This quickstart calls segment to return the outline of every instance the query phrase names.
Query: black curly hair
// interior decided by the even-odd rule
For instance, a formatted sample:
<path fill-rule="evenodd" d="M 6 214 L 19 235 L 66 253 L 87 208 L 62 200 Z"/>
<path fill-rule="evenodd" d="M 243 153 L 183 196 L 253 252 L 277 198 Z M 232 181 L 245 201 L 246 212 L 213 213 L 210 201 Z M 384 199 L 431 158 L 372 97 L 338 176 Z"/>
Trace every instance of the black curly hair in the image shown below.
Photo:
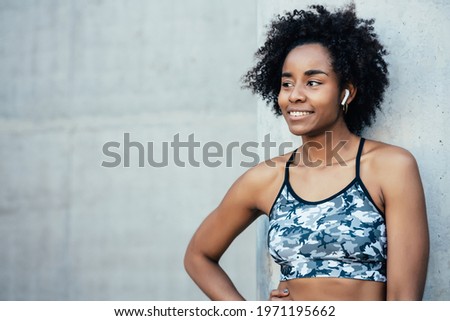
<path fill-rule="evenodd" d="M 278 104 L 277 99 L 280 89 L 280 82 L 283 63 L 289 51 L 299 45 L 311 43 L 318 43 L 327 48 L 330 54 L 333 68 L 338 77 L 340 89 L 350 82 L 357 88 L 357 94 L 344 117 L 347 126 L 351 132 L 358 134 L 367 126 L 371 125 L 375 118 L 377 109 L 380 109 L 384 92 L 389 83 L 387 64 L 384 59 L 387 52 L 377 38 L 373 28 L 374 19 L 367 20 L 357 18 L 355 11 L 355 5 L 352 3 L 331 13 L 321 5 L 313 5 L 309 7 L 310 11 L 296 10 L 278 16 L 270 25 L 265 43 L 255 54 L 257 61 L 256 65 L 245 74 L 242 80 L 245 88 L 251 89 L 254 94 L 259 94 L 267 104 L 272 103 L 273 110 L 276 115 L 281 115 L 281 110 Z"/>

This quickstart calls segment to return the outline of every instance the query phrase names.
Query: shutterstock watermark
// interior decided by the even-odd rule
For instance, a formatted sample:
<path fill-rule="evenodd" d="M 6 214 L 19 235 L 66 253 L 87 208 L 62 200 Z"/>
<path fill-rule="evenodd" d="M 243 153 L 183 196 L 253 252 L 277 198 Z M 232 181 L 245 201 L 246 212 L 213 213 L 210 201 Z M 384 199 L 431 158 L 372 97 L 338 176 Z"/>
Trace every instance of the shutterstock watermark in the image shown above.
<path fill-rule="evenodd" d="M 159 142 L 161 149 L 156 148 L 157 143 L 150 141 L 144 144 L 140 142 L 131 140 L 130 133 L 124 133 L 123 142 L 111 141 L 105 143 L 102 149 L 103 155 L 110 159 L 101 162 L 101 166 L 109 168 L 122 167 L 131 167 L 131 157 L 137 157 L 138 167 L 144 167 L 148 166 L 159 168 L 169 166 L 169 159 L 172 159 L 174 165 L 180 167 L 198 167 L 203 166 L 212 168 L 221 166 L 232 167 L 233 163 L 233 153 L 239 152 L 239 158 L 243 157 L 247 158 L 238 164 L 242 167 L 252 167 L 265 160 L 265 164 L 272 167 L 276 166 L 275 162 L 269 160 L 275 148 L 277 155 L 282 155 L 292 150 L 294 145 L 290 142 L 284 142 L 278 145 L 271 139 L 270 134 L 266 134 L 262 142 L 247 141 L 243 142 L 234 141 L 224 144 L 214 141 L 209 141 L 203 144 L 196 140 L 193 133 L 189 134 L 186 139 L 181 139 L 179 133 L 174 135 L 172 141 Z M 301 161 L 306 166 L 312 167 L 329 166 L 336 164 L 346 167 L 346 162 L 339 156 L 339 151 L 343 148 L 347 141 L 341 141 L 334 146 L 331 132 L 327 132 L 325 136 L 325 144 L 317 142 L 309 142 L 303 145 Z M 318 159 L 314 160 L 309 157 L 312 149 L 317 150 L 324 150 L 326 156 L 324 161 Z"/>

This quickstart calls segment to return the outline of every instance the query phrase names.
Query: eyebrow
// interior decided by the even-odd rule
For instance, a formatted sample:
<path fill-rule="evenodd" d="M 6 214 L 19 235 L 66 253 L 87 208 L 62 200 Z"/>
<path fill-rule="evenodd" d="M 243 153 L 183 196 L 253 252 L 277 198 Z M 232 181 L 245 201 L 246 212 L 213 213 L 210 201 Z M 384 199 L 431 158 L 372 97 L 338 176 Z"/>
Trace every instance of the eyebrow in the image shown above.
<path fill-rule="evenodd" d="M 304 75 L 309 76 L 319 74 L 325 74 L 326 76 L 330 76 L 327 73 L 321 70 L 316 69 L 312 69 L 304 72 Z M 282 75 L 282 77 L 292 77 L 292 73 L 288 72 L 283 72 Z"/>

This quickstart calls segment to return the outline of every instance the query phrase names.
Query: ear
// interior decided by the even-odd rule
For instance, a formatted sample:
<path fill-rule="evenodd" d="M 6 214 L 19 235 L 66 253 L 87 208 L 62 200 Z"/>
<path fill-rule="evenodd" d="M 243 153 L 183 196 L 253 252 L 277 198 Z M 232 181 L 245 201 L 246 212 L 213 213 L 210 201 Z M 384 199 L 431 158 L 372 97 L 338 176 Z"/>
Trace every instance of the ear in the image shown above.
<path fill-rule="evenodd" d="M 349 90 L 350 93 L 346 102 L 347 102 L 348 105 L 353 101 L 355 97 L 357 92 L 357 88 L 351 83 L 347 83 L 344 87 L 341 93 L 340 100 L 341 101 L 345 98 L 346 94 L 346 89 Z"/>

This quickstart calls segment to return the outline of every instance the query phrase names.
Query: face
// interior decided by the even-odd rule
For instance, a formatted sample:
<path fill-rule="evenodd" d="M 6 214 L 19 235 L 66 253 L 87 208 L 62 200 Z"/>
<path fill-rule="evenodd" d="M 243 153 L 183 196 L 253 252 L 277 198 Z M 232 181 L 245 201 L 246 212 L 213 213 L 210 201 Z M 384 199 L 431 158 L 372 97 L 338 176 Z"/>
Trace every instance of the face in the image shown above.
<path fill-rule="evenodd" d="M 316 136 L 328 131 L 332 130 L 337 126 L 345 125 L 340 105 L 344 93 L 339 91 L 339 84 L 337 76 L 334 71 L 331 64 L 331 59 L 328 50 L 320 44 L 306 44 L 294 48 L 289 53 L 285 59 L 282 69 L 281 87 L 278 97 L 278 103 L 291 132 L 296 135 Z"/>

